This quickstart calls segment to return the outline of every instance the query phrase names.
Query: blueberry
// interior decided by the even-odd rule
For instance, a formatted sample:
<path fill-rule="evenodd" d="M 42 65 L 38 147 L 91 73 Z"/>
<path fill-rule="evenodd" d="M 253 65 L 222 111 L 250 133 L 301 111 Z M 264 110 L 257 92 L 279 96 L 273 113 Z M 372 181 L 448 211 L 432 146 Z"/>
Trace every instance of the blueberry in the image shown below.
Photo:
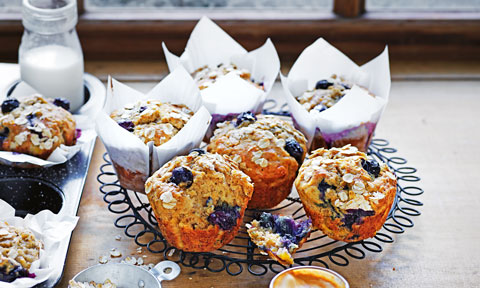
<path fill-rule="evenodd" d="M 321 194 L 320 197 L 322 199 L 324 199 L 326 190 L 329 188 L 336 190 L 337 188 L 336 186 L 326 183 L 324 179 L 322 179 L 322 180 L 318 186 L 318 190 L 319 190 Z"/>
<path fill-rule="evenodd" d="M 207 219 L 209 223 L 213 225 L 217 225 L 223 230 L 230 230 L 234 228 L 237 224 L 237 220 L 240 216 L 239 212 L 240 208 L 238 205 L 233 207 L 225 204 L 223 205 L 215 207 L 213 212 L 209 215 Z"/>
<path fill-rule="evenodd" d="M 282 237 L 282 242 L 285 247 L 289 247 L 291 243 L 297 244 L 310 232 L 311 228 L 311 219 L 296 221 L 292 218 L 287 216 L 283 216 L 273 215 L 269 213 L 264 212 L 257 218 L 259 223 L 262 228 L 271 229 L 273 233 L 278 234 Z"/>
<path fill-rule="evenodd" d="M 21 266 L 19 265 L 15 265 L 14 268 L 7 272 L 7 267 L 8 267 L 14 264 L 12 263 L 0 263 L 5 265 L 0 266 L 0 282 L 12 282 L 18 278 L 25 277 L 29 277 L 29 275 L 28 271 Z M 5 260 L 8 261 L 10 260 Z"/>
<path fill-rule="evenodd" d="M 3 129 L 4 130 L 0 132 L 0 145 L 4 143 L 2 142 L 8 137 L 9 133 L 9 129 L 8 127 L 4 127 Z"/>
<path fill-rule="evenodd" d="M 273 229 L 275 225 L 275 216 L 269 213 L 263 212 L 259 217 L 258 221 L 259 221 L 260 226 L 264 228 L 268 228 Z"/>
<path fill-rule="evenodd" d="M 20 104 L 18 100 L 13 98 L 12 99 L 8 99 L 4 101 L 3 102 L 1 106 L 2 113 L 8 113 L 12 111 L 18 107 L 19 107 Z"/>
<path fill-rule="evenodd" d="M 173 168 L 172 175 L 169 180 L 169 182 L 171 182 L 179 186 L 183 183 L 184 188 L 189 188 L 193 183 L 193 176 L 192 172 L 188 169 L 184 167 L 178 167 L 174 169 Z"/>
<path fill-rule="evenodd" d="M 141 113 L 147 109 L 147 107 L 145 106 L 141 106 L 139 109 L 139 113 Z"/>
<path fill-rule="evenodd" d="M 290 155 L 291 156 L 295 158 L 299 165 L 301 165 L 302 160 L 304 151 L 303 149 L 300 145 L 295 139 L 291 138 L 290 138 L 286 140 L 285 146 L 284 148 Z"/>
<path fill-rule="evenodd" d="M 320 112 L 324 111 L 328 109 L 325 105 L 321 104 L 319 104 L 315 106 L 314 109 L 314 110 L 318 110 L 316 111 Z"/>
<path fill-rule="evenodd" d="M 247 112 L 243 112 L 238 115 L 236 120 L 235 125 L 236 127 L 240 126 L 244 123 L 247 123 L 247 125 L 253 123 L 258 119 L 256 117 L 252 112 L 248 111 Z"/>
<path fill-rule="evenodd" d="M 329 89 L 327 88 L 333 85 L 333 83 L 329 82 L 326 80 L 321 80 L 316 83 L 315 89 Z"/>
<path fill-rule="evenodd" d="M 348 85 L 346 84 L 341 83 L 343 84 L 340 85 L 344 87 L 344 89 L 348 89 L 347 90 L 352 88 Z"/>
<path fill-rule="evenodd" d="M 189 153 L 190 154 L 194 152 L 196 152 L 199 154 L 197 155 L 201 155 L 205 154 L 205 150 L 204 150 L 200 148 L 196 148 L 192 149 Z"/>
<path fill-rule="evenodd" d="M 36 118 L 35 114 L 30 114 L 26 116 L 26 118 L 28 121 L 29 125 L 33 127 L 34 125 L 35 127 L 35 120 L 33 119 L 37 119 Z"/>
<path fill-rule="evenodd" d="M 207 207 L 211 205 L 213 201 L 214 200 L 210 197 L 208 197 L 208 199 L 206 201 L 205 206 L 207 206 Z"/>
<path fill-rule="evenodd" d="M 295 229 L 295 224 L 293 220 L 293 219 L 286 217 L 278 217 L 275 221 L 275 227 L 274 231 L 282 236 L 289 234 L 290 235 L 292 234 L 294 229 Z"/>
<path fill-rule="evenodd" d="M 70 103 L 67 99 L 61 98 L 55 98 L 53 102 L 53 104 L 64 109 L 68 111 L 70 110 Z"/>
<path fill-rule="evenodd" d="M 345 211 L 347 212 L 342 220 L 344 224 L 344 226 L 350 229 L 352 229 L 352 225 L 355 224 L 362 224 L 363 222 L 363 218 L 367 216 L 372 216 L 376 213 L 373 211 L 367 211 L 360 209 L 349 209 Z"/>
<path fill-rule="evenodd" d="M 133 122 L 129 121 L 121 121 L 123 122 L 118 122 L 118 125 L 130 132 L 133 132 L 134 130 L 134 126 Z"/>
<path fill-rule="evenodd" d="M 380 170 L 381 170 L 379 165 L 377 161 L 373 159 L 371 160 L 367 160 L 361 159 L 361 164 L 364 170 L 365 170 L 370 174 L 374 176 L 375 178 L 379 176 Z"/>

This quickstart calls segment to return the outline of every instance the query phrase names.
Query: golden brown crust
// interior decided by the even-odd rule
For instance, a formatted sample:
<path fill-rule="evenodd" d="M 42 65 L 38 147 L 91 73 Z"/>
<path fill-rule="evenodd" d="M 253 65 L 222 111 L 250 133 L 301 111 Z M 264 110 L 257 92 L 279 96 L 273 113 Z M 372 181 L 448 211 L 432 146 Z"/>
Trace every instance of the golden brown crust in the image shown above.
<path fill-rule="evenodd" d="M 290 193 L 299 165 L 297 161 L 285 149 L 285 144 L 288 139 L 293 139 L 303 148 L 302 161 L 306 153 L 306 140 L 304 136 L 290 124 L 276 117 L 272 116 L 258 115 L 257 121 L 247 126 L 235 127 L 232 122 L 227 121 L 218 125 L 219 129 L 215 130 L 215 134 L 207 148 L 208 151 L 230 156 L 235 161 L 239 164 L 240 169 L 248 175 L 252 180 L 254 184 L 254 193 L 248 205 L 249 208 L 270 208 L 275 206 L 285 199 Z"/>
<path fill-rule="evenodd" d="M 374 236 L 384 223 L 393 203 L 396 193 L 396 179 L 394 175 L 385 164 L 379 164 L 378 175 L 371 175 L 361 164 L 368 159 L 366 155 L 355 148 L 348 145 L 342 148 L 333 148 L 329 150 L 321 148 L 313 152 L 309 159 L 305 161 L 299 171 L 295 184 L 307 214 L 312 220 L 314 227 L 321 230 L 332 239 L 348 242 L 359 241 Z"/>
<path fill-rule="evenodd" d="M 76 141 L 76 125 L 72 115 L 66 110 L 51 103 L 39 95 L 33 95 L 17 99 L 21 103 L 18 107 L 9 112 L 4 113 L 0 112 L 0 129 L 5 137 L 1 145 L 2 150 L 27 154 L 38 157 L 46 160 L 54 150 L 62 144 L 69 146 L 75 145 Z"/>
<path fill-rule="evenodd" d="M 186 156 L 177 157 L 167 163 L 148 179 L 145 185 L 145 190 L 159 225 L 160 230 L 170 244 L 185 251 L 200 252 L 212 251 L 225 245 L 233 239 L 242 223 L 244 212 L 253 192 L 253 186 L 249 177 L 239 170 L 237 164 L 228 158 L 220 155 L 208 153 L 201 155 L 195 151 Z M 218 224 L 212 223 L 209 217 L 224 206 L 236 213 L 234 223 L 227 229 L 222 229 Z M 175 168 L 181 168 L 190 171 L 192 176 L 191 186 L 184 183 L 174 183 L 172 176 Z"/>

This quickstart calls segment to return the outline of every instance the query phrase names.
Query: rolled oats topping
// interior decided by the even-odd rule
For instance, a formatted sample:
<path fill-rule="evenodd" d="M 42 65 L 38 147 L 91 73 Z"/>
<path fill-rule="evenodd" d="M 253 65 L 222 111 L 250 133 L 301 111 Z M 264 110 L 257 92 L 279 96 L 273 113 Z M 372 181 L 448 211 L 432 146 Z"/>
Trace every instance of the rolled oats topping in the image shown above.
<path fill-rule="evenodd" d="M 118 125 L 137 136 L 145 143 L 153 141 L 154 145 L 158 146 L 168 141 L 176 135 L 187 123 L 194 113 L 186 105 L 163 103 L 157 100 L 143 100 L 128 104 L 124 108 L 113 111 L 110 116 Z"/>
<path fill-rule="evenodd" d="M 226 75 L 232 73 L 242 78 L 256 86 L 258 88 L 264 90 L 264 86 L 263 82 L 255 82 L 255 80 L 251 78 L 251 73 L 247 69 L 243 69 L 234 64 L 223 64 L 223 63 L 213 67 L 205 66 L 198 69 L 192 73 L 192 76 L 198 85 L 200 90 L 207 88 L 217 81 L 217 80 Z"/>

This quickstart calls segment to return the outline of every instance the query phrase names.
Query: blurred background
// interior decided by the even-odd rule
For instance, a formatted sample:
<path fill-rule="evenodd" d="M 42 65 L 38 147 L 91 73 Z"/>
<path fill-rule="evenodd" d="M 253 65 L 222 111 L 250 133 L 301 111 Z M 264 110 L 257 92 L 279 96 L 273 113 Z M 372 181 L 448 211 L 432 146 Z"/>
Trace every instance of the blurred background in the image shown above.
<path fill-rule="evenodd" d="M 86 61 L 140 61 L 163 60 L 161 42 L 166 42 L 170 50 L 177 54 L 181 54 L 191 31 L 200 17 L 206 14 L 249 50 L 260 47 L 269 36 L 275 45 L 283 63 L 290 63 L 296 59 L 301 51 L 319 37 L 323 37 L 360 64 L 367 61 L 382 51 L 385 45 L 389 45 L 391 59 L 395 61 L 407 61 L 480 62 L 480 0 L 404 0 L 400 1 L 380 0 L 219 0 L 78 0 L 79 18 L 77 29 L 82 45 Z M 0 61 L 17 62 L 17 52 L 23 30 L 21 22 L 21 0 L 0 0 Z"/>

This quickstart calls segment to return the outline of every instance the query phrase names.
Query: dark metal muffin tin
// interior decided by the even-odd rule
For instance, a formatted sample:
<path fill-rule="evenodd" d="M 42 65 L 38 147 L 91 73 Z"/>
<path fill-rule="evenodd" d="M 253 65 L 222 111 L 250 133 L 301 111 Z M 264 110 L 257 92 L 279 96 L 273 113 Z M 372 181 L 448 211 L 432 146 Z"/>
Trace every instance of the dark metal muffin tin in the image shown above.
<path fill-rule="evenodd" d="M 78 210 L 83 190 L 95 143 L 95 138 L 84 144 L 81 149 L 75 156 L 65 163 L 46 168 L 19 168 L 2 165 L 0 165 L 0 198 L 10 204 L 16 211 L 16 216 L 24 217 L 28 213 L 35 214 L 43 210 L 47 209 L 56 214 L 76 216 Z M 58 246 L 54 262 L 56 266 L 53 275 L 45 282 L 34 287 L 53 287 L 60 281 L 66 259 L 71 237 L 69 237 Z M 98 91 L 98 85 L 103 85 L 99 80 L 90 75 L 86 75 L 85 82 L 85 103 L 89 100 L 91 91 Z M 14 83 L 8 91 L 7 95 L 13 91 L 18 83 Z"/>

